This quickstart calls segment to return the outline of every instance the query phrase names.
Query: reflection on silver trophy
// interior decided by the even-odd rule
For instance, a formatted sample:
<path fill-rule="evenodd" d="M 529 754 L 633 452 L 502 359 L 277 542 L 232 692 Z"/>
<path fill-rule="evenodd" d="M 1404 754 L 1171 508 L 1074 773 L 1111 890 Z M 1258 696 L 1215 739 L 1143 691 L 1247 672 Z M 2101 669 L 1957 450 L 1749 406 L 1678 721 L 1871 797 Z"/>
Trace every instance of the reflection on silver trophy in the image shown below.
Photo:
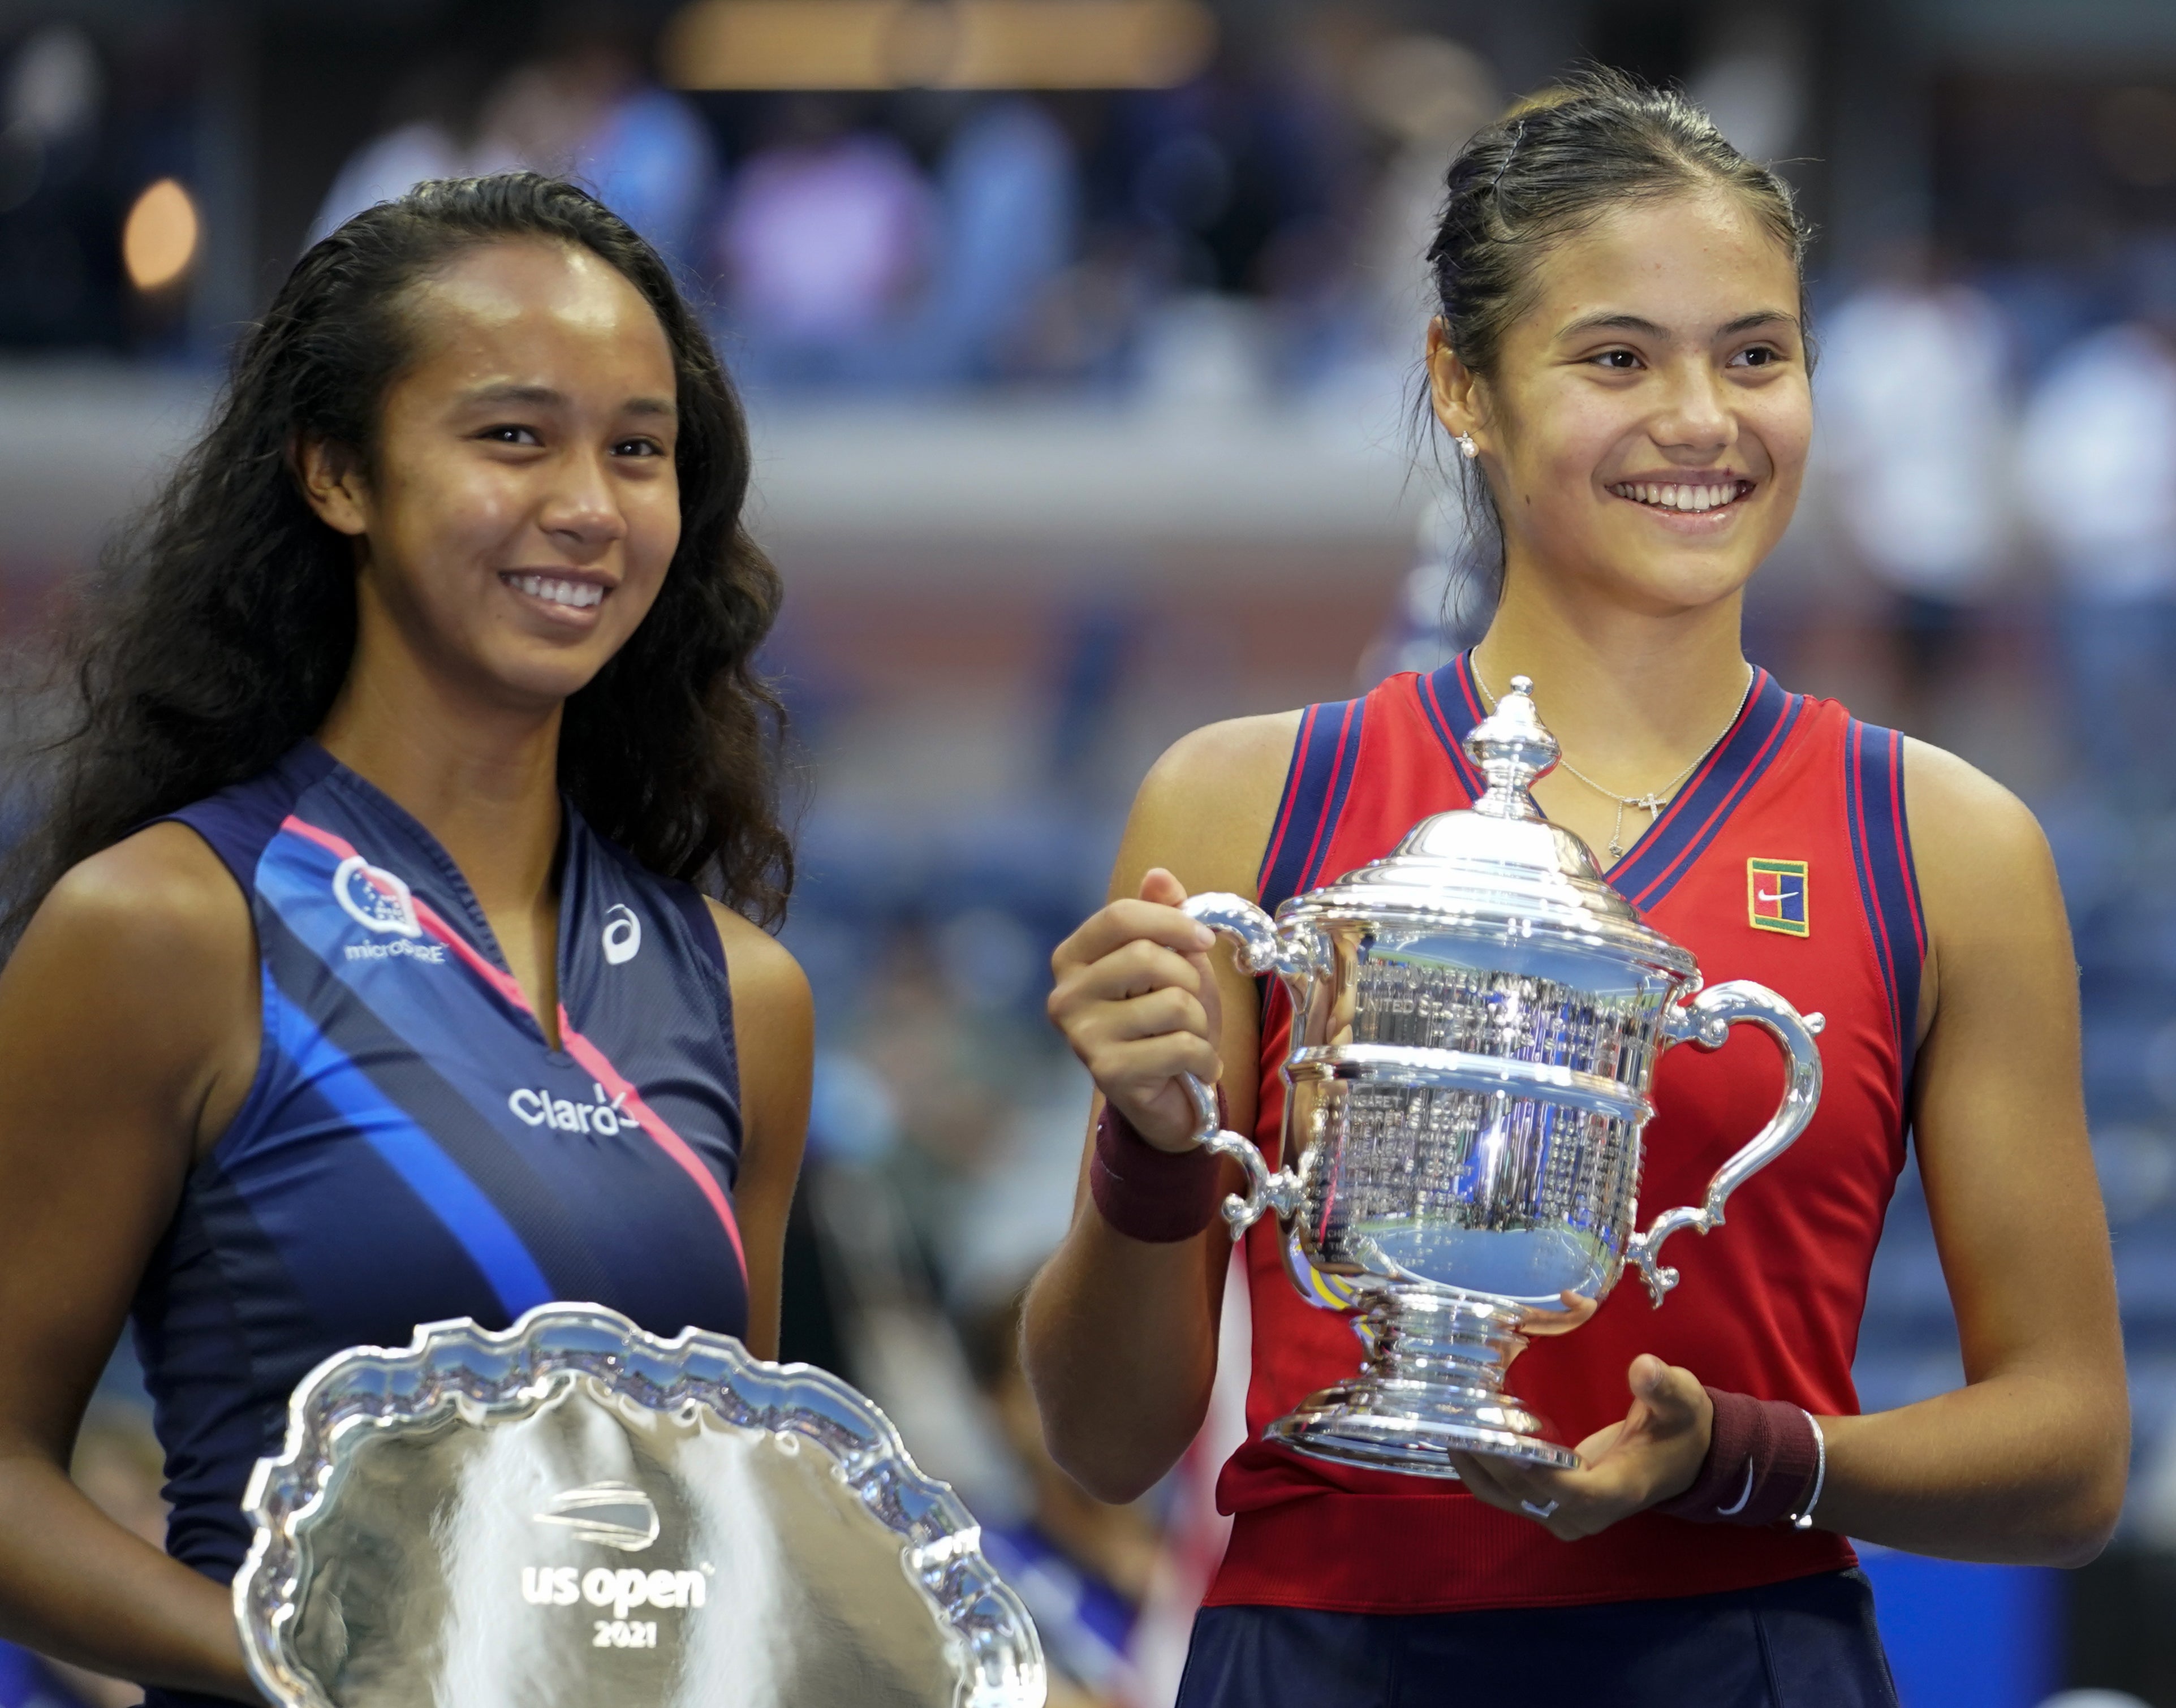
<path fill-rule="evenodd" d="M 888 1420 L 846 1384 L 817 1369 L 758 1362 L 732 1340 L 691 1330 L 667 1341 L 596 1305 L 545 1305 L 495 1335 L 465 1319 L 424 1326 L 404 1352 L 362 1346 L 326 1362 L 296 1390 L 285 1451 L 258 1464 L 245 1503 L 258 1536 L 234 1591 L 245 1650 L 258 1685 L 283 1708 L 1040 1708 L 1045 1667 L 1032 1622 L 981 1553 L 976 1526 L 949 1489 L 918 1471 Z"/>
<path fill-rule="evenodd" d="M 1645 923 L 1604 880 L 1584 842 L 1543 818 L 1528 791 L 1559 756 L 1522 677 L 1465 743 L 1488 785 L 1472 808 L 1424 819 L 1389 856 L 1266 913 L 1235 895 L 1198 895 L 1184 911 L 1238 940 L 1242 966 L 1281 978 L 1294 1009 L 1281 1172 L 1272 1174 L 1253 1142 L 1220 1128 L 1210 1092 L 1191 1081 L 1201 1144 L 1240 1163 L 1249 1189 L 1224 1206 L 1235 1237 L 1268 1211 L 1280 1216 L 1288 1275 L 1310 1303 L 1354 1311 L 1367 1361 L 1357 1379 L 1313 1395 L 1267 1432 L 1298 1451 L 1336 1461 L 1447 1477 L 1446 1450 L 1488 1453 L 1553 1467 L 1578 1462 L 1548 1422 L 1504 1390 L 1507 1367 L 1565 1292 L 1598 1302 L 1630 1262 L 1658 1304 L 1678 1277 L 1658 1256 L 1672 1232 L 1716 1227 L 1730 1193 L 1790 1145 L 1811 1118 L 1820 1091 L 1819 1015 L 1803 1016 L 1765 987 L 1737 980 L 1705 991 L 1690 954 Z M 1787 1058 L 1786 1093 L 1773 1119 L 1714 1174 L 1700 1206 L 1669 1209 L 1634 1233 L 1651 1076 L 1662 1051 L 1687 1041 L 1713 1049 L 1742 1021 L 1771 1032 Z"/>

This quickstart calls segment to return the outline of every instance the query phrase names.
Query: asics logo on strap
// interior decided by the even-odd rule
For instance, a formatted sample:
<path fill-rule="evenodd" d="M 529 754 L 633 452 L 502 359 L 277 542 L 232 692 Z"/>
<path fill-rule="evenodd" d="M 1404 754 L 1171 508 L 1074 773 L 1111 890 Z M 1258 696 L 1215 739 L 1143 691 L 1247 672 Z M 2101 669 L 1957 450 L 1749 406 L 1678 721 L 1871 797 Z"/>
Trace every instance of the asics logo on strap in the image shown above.
<path fill-rule="evenodd" d="M 641 944 L 641 924 L 630 908 L 624 904 L 616 904 L 607 910 L 606 924 L 601 935 L 601 949 L 607 964 L 617 966 L 632 960 L 639 954 Z"/>

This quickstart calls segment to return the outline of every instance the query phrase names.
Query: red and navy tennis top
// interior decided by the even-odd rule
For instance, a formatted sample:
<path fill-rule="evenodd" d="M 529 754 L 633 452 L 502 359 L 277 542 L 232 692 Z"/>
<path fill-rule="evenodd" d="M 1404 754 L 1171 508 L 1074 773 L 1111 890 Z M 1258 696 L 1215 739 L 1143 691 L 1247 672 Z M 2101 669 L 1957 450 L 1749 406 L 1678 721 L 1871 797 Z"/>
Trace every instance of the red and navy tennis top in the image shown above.
<path fill-rule="evenodd" d="M 495 1329 L 545 1301 L 600 1302 L 665 1335 L 690 1325 L 737 1335 L 747 1325 L 745 1265 L 732 1201 L 743 1132 L 727 974 L 715 921 L 694 889 L 648 872 L 564 807 L 558 962 L 559 1048 L 550 1046 L 460 870 L 414 817 L 314 743 L 305 743 L 265 775 L 174 813 L 217 851 L 250 900 L 261 964 L 262 1031 L 255 1080 L 224 1136 L 193 1172 L 134 1303 L 134 1329 L 166 1460 L 170 1553 L 219 1580 L 231 1579 L 252 1538 L 238 1504 L 254 1462 L 281 1441 L 291 1390 L 324 1358 L 356 1345 L 405 1346 L 418 1323 L 465 1316 Z"/>
<path fill-rule="evenodd" d="M 1591 1320 L 1563 1337 L 1536 1340 L 1511 1368 L 1509 1386 L 1575 1442 L 1626 1413 L 1628 1366 L 1642 1352 L 1688 1368 L 1705 1384 L 1835 1416 L 1858 1411 L 1851 1372 L 1873 1256 L 1906 1150 L 1907 1101 L 1925 944 L 1903 802 L 1901 737 L 1855 721 L 1839 704 L 1791 694 L 1762 671 L 1725 739 L 1608 877 L 1654 927 L 1691 949 L 1708 984 L 1747 977 L 1822 1015 L 1823 1092 L 1813 1121 L 1791 1149 L 1735 1192 L 1726 1225 L 1706 1237 L 1678 1234 L 1667 1251 L 1683 1282 L 1656 1309 L 1640 1286 L 1619 1283 Z M 1852 1564 L 1850 1544 L 1827 1532 L 1702 1526 L 1646 1513 L 1574 1543 L 1475 1499 L 1460 1485 L 1312 1461 L 1261 1439 L 1268 1422 L 1357 1369 L 1362 1352 L 1345 1318 L 1305 1304 L 1286 1275 L 1276 1227 L 1265 1220 L 1246 1239 L 1254 1347 L 1248 1441 L 1224 1468 L 1218 1501 L 1237 1520 L 1209 1602 L 1395 1613 L 1600 1602 L 1745 1588 Z M 1306 710 L 1259 882 L 1265 907 L 1384 856 L 1423 816 L 1469 804 L 1484 788 L 1461 745 L 1483 712 L 1467 660 L 1428 676 L 1400 674 L 1358 700 Z M 1784 1081 L 1774 1042 L 1740 1027 L 1721 1050 L 1671 1049 L 1656 1073 L 1638 1221 L 1702 1199 L 1708 1178 L 1774 1113 Z M 1274 1159 L 1280 1144 L 1291 1012 L 1282 990 L 1271 987 L 1262 1025 L 1258 1143 Z"/>

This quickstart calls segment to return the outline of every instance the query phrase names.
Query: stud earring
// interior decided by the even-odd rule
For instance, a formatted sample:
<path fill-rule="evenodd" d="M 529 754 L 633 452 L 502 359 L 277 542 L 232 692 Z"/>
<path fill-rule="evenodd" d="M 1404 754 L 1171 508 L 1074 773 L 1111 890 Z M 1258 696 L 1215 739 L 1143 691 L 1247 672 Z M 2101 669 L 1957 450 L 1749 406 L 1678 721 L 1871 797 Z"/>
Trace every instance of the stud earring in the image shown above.
<path fill-rule="evenodd" d="M 1470 433 L 1456 434 L 1456 441 L 1464 457 L 1472 460 L 1479 455 L 1478 445 Z"/>

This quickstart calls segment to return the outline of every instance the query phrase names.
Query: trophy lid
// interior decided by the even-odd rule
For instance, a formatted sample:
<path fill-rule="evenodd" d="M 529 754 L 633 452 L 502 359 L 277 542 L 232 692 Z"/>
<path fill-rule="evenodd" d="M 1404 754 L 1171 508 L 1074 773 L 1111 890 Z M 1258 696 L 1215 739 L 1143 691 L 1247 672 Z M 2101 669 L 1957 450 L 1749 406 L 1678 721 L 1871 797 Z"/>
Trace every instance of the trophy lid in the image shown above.
<path fill-rule="evenodd" d="M 1390 854 L 1286 905 L 1295 912 L 1315 916 L 1364 914 L 1391 923 L 1390 915 L 1414 913 L 1439 922 L 1450 915 L 1476 927 L 1548 931 L 1686 975 L 1695 967 L 1689 952 L 1645 922 L 1630 903 L 1608 884 L 1591 850 L 1575 832 L 1548 821 L 1531 797 L 1531 785 L 1557 764 L 1561 748 L 1537 715 L 1530 678 L 1520 676 L 1463 743 L 1487 784 L 1471 808 L 1436 813 L 1417 823 Z"/>

